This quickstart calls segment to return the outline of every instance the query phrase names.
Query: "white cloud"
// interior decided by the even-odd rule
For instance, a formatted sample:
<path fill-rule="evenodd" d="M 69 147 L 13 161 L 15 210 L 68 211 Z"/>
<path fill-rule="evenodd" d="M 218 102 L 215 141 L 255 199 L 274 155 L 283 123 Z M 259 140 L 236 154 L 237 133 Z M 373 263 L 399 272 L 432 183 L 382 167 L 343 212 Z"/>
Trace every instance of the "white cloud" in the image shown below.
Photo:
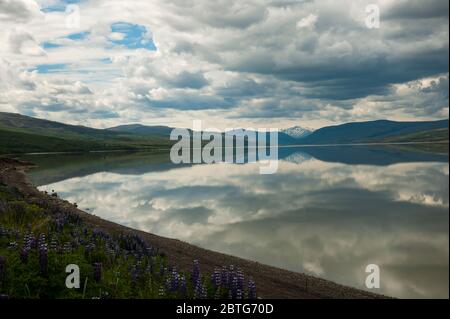
<path fill-rule="evenodd" d="M 311 14 L 306 17 L 300 20 L 297 24 L 297 28 L 301 29 L 302 28 L 310 28 L 310 29 L 314 28 L 318 18 L 318 16 L 313 14 Z"/>
<path fill-rule="evenodd" d="M 367 120 L 382 117 L 433 119 L 448 114 L 448 88 L 440 86 L 440 91 L 409 88 L 406 92 L 402 87 L 431 78 L 448 78 L 448 17 L 430 9 L 441 7 L 444 0 L 434 0 L 419 26 L 416 22 L 420 9 L 400 10 L 401 6 L 421 7 L 413 0 L 398 2 L 380 1 L 381 11 L 387 17 L 378 32 L 364 27 L 365 6 L 372 1 L 301 1 L 295 2 L 254 0 L 250 2 L 197 0 L 145 1 L 92 0 L 80 2 L 81 22 L 79 29 L 66 28 L 64 12 L 39 11 L 39 7 L 61 5 L 60 1 L 52 0 L 38 1 L 26 0 L 14 1 L 0 0 L 0 27 L 3 31 L 0 37 L 0 57 L 8 63 L 2 72 L 20 74 L 30 86 L 21 81 L 8 81 L 14 90 L 0 92 L 2 99 L 1 110 L 14 109 L 55 119 L 101 126 L 138 120 L 154 123 L 188 126 L 192 116 L 199 117 L 217 127 L 226 127 L 240 120 L 243 125 L 287 126 L 298 122 L 315 127 L 335 121 Z M 125 41 L 125 33 L 111 31 L 111 24 L 123 22 L 144 27 L 156 46 L 157 51 L 113 45 L 111 41 Z M 63 79 L 75 88 L 79 82 L 90 90 L 79 103 L 75 103 L 79 91 L 55 89 Z M 40 65 L 63 65 L 51 73 L 31 72 Z M 39 106 L 40 101 L 56 100 L 58 107 Z M 114 119 L 98 117 L 99 111 L 120 116 Z M 66 38 L 78 32 L 90 32 L 85 38 Z M 84 115 L 75 115 L 81 102 L 87 111 Z M 52 90 L 37 90 L 41 87 L 52 87 Z"/>

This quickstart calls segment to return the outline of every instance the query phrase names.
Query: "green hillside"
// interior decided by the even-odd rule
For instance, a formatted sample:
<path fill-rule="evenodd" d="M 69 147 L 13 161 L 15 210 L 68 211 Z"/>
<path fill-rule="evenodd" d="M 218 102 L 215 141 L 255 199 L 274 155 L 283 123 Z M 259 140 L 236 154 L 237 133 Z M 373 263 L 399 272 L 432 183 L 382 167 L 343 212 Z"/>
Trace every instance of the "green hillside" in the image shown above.
<path fill-rule="evenodd" d="M 347 123 L 342 125 L 325 127 L 316 131 L 312 134 L 300 140 L 302 144 L 335 144 L 358 143 L 369 143 L 378 142 L 397 141 L 400 139 L 406 142 L 413 142 L 408 138 L 420 138 L 431 137 L 433 131 L 444 129 L 448 129 L 448 120 L 421 122 L 397 122 L 385 120 L 379 120 L 379 121 Z M 421 135 L 425 132 L 429 132 L 427 136 Z M 435 136 L 432 140 L 436 141 Z M 419 134 L 418 137 L 414 135 Z"/>
<path fill-rule="evenodd" d="M 166 148 L 170 146 L 170 142 L 167 137 L 155 135 L 151 135 L 141 136 L 136 134 L 117 132 L 72 125 L 68 125 L 56 122 L 38 119 L 11 113 L 0 113 L 0 154 L 40 152 L 71 152 L 94 151 L 121 150 L 153 149 L 158 148 Z"/>
<path fill-rule="evenodd" d="M 448 128 L 443 128 L 441 129 L 429 130 L 427 131 L 410 134 L 405 135 L 395 136 L 384 139 L 385 142 L 434 142 L 449 141 L 449 132 Z"/>

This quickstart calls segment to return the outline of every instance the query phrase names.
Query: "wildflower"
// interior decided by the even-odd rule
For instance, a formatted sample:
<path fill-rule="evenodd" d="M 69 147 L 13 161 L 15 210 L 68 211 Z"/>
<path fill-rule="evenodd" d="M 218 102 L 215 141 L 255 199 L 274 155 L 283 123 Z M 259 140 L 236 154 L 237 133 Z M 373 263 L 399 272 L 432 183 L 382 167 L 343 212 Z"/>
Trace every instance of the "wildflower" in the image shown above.
<path fill-rule="evenodd" d="M 205 284 L 203 284 L 201 290 L 201 298 L 203 299 L 207 299 L 207 289 Z"/>
<path fill-rule="evenodd" d="M 160 286 L 159 292 L 159 296 L 161 297 L 165 296 L 165 291 L 164 286 Z"/>
<path fill-rule="evenodd" d="M 28 262 L 29 250 L 27 246 L 24 246 L 21 251 L 20 254 L 20 258 L 22 262 L 22 263 L 27 264 Z"/>
<path fill-rule="evenodd" d="M 44 246 L 42 245 L 46 245 L 46 238 L 45 234 L 42 234 L 39 236 L 38 243 L 37 243 L 39 247 Z"/>
<path fill-rule="evenodd" d="M 221 280 L 220 280 L 222 285 L 226 287 L 228 287 L 229 283 L 229 274 L 228 269 L 224 266 L 223 265 L 221 272 Z"/>
<path fill-rule="evenodd" d="M 94 263 L 93 266 L 94 273 L 94 277 L 95 281 L 100 282 L 102 277 L 102 264 L 100 263 Z"/>
<path fill-rule="evenodd" d="M 171 291 L 175 291 L 178 290 L 179 280 L 179 275 L 175 268 L 174 270 L 173 268 L 171 276 L 171 281 L 170 285 Z"/>
<path fill-rule="evenodd" d="M 245 290 L 244 289 L 244 285 L 245 279 L 243 271 L 239 269 L 237 273 L 237 288 L 241 291 Z"/>
<path fill-rule="evenodd" d="M 50 244 L 50 250 L 55 251 L 56 251 L 58 247 L 58 243 L 56 239 L 54 238 L 53 238 Z"/>
<path fill-rule="evenodd" d="M 213 284 L 216 288 L 220 286 L 221 286 L 222 277 L 221 274 L 220 270 L 217 268 L 216 268 L 211 276 L 211 280 Z"/>
<path fill-rule="evenodd" d="M 46 245 L 44 244 L 40 246 L 39 251 L 39 259 L 40 271 L 43 276 L 47 275 L 48 267 L 48 250 Z"/>
<path fill-rule="evenodd" d="M 199 262 L 198 260 L 194 260 L 193 264 L 193 268 L 191 274 L 191 280 L 194 285 L 196 285 L 200 280 L 201 275 L 200 274 L 200 269 Z"/>
<path fill-rule="evenodd" d="M 187 294 L 186 281 L 186 279 L 184 275 L 180 277 L 179 290 L 180 294 L 182 298 L 186 298 Z"/>
<path fill-rule="evenodd" d="M 203 289 L 202 284 L 200 280 L 199 280 L 195 283 L 194 288 L 194 293 L 193 298 L 196 299 L 200 298 L 202 297 Z"/>
<path fill-rule="evenodd" d="M 254 281 L 250 278 L 248 282 L 248 299 L 256 299 L 257 297 L 256 289 L 256 285 Z"/>

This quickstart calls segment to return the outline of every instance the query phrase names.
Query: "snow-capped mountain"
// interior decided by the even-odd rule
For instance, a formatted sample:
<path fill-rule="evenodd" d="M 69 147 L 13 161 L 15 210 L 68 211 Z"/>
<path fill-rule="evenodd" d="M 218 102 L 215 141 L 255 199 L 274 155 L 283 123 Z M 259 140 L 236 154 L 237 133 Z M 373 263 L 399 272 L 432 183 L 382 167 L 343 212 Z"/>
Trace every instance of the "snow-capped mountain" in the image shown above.
<path fill-rule="evenodd" d="M 299 139 L 304 138 L 312 134 L 314 131 L 313 129 L 305 128 L 303 128 L 299 126 L 295 126 L 287 129 L 282 130 L 282 132 L 296 139 Z"/>

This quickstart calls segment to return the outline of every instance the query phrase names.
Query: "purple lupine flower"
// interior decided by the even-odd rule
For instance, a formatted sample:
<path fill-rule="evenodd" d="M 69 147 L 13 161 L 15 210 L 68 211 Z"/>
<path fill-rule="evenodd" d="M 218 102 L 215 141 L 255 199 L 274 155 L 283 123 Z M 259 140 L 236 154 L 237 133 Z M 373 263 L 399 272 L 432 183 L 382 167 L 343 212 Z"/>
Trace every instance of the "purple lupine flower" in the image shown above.
<path fill-rule="evenodd" d="M 233 276 L 230 285 L 229 289 L 230 295 L 230 299 L 237 299 L 238 295 L 238 281 L 237 277 L 233 274 Z"/>
<path fill-rule="evenodd" d="M 194 285 L 194 296 L 193 294 L 194 299 L 197 299 L 202 297 L 202 284 L 200 280 L 198 280 Z"/>
<path fill-rule="evenodd" d="M 27 264 L 28 263 L 29 251 L 28 247 L 26 246 L 24 246 L 21 251 L 20 254 L 20 258 L 23 264 Z"/>
<path fill-rule="evenodd" d="M 211 276 L 211 280 L 213 284 L 216 288 L 221 286 L 222 282 L 222 278 L 221 274 L 220 269 L 216 268 Z"/>
<path fill-rule="evenodd" d="M 256 285 L 254 281 L 250 278 L 248 282 L 248 296 L 247 294 L 248 299 L 256 299 L 257 297 L 256 289 Z"/>
<path fill-rule="evenodd" d="M 38 245 L 41 246 L 45 244 L 46 244 L 46 238 L 45 234 L 40 234 L 38 242 Z"/>
<path fill-rule="evenodd" d="M 224 287 L 228 287 L 229 283 L 229 274 L 228 269 L 224 266 L 223 265 L 221 272 L 221 282 Z"/>
<path fill-rule="evenodd" d="M 171 291 L 174 291 L 178 290 L 179 284 L 179 275 L 176 269 L 173 269 L 171 275 L 171 281 L 170 285 Z"/>
<path fill-rule="evenodd" d="M 191 280 L 195 287 L 200 280 L 201 274 L 200 275 L 200 270 L 199 261 L 194 259 L 193 266 L 191 274 Z"/>
<path fill-rule="evenodd" d="M 237 287 L 241 292 L 245 289 L 244 288 L 245 279 L 243 271 L 240 268 L 237 272 Z"/>
<path fill-rule="evenodd" d="M 40 271 L 43 276 L 47 275 L 48 267 L 48 250 L 46 245 L 44 243 L 39 249 L 39 257 Z"/>
<path fill-rule="evenodd" d="M 100 282 L 102 277 L 102 264 L 100 263 L 94 263 L 93 266 L 94 275 L 94 279 L 96 282 Z"/>
<path fill-rule="evenodd" d="M 186 298 L 187 296 L 186 279 L 184 275 L 180 277 L 179 288 L 180 295 L 182 298 Z"/>
<path fill-rule="evenodd" d="M 30 239 L 29 237 L 30 242 L 30 246 L 32 250 L 33 249 L 37 248 L 38 244 L 36 239 L 34 235 L 32 234 L 30 234 Z"/>
<path fill-rule="evenodd" d="M 171 278 L 169 277 L 168 276 L 165 280 L 165 290 L 169 292 L 171 292 Z"/>
<path fill-rule="evenodd" d="M 205 284 L 203 284 L 201 288 L 201 298 L 203 299 L 207 299 L 207 289 Z"/>

